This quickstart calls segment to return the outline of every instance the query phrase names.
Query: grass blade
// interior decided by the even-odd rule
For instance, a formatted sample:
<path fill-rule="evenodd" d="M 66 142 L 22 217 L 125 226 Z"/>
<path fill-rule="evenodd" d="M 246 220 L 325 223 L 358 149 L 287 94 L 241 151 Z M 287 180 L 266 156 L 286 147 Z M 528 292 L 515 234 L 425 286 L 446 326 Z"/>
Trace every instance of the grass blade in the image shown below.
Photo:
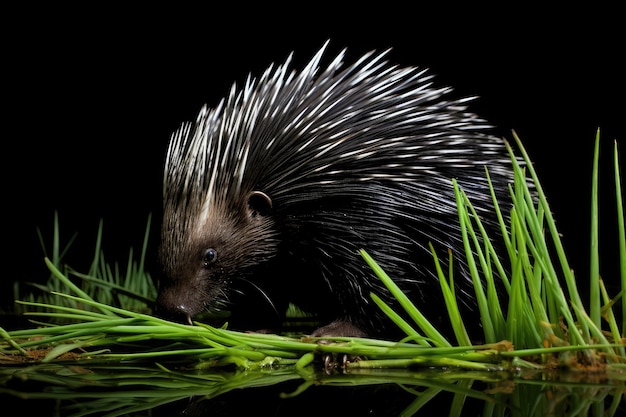
<path fill-rule="evenodd" d="M 593 161 L 591 191 L 591 209 L 590 264 L 590 294 L 589 315 L 592 321 L 597 327 L 601 326 L 600 300 L 599 269 L 599 249 L 598 216 L 598 175 L 599 153 L 600 133 L 598 128 L 595 141 Z"/>

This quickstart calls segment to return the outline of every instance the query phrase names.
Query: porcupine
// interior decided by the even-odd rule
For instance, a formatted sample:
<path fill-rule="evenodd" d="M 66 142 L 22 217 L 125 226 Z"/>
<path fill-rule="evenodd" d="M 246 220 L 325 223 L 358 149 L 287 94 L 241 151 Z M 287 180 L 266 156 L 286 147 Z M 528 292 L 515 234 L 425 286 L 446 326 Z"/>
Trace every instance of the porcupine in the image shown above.
<path fill-rule="evenodd" d="M 241 90 L 234 83 L 229 94 L 215 108 L 203 107 L 194 123 L 185 123 L 172 136 L 165 161 L 163 223 L 159 256 L 162 267 L 157 305 L 157 314 L 186 321 L 206 309 L 230 310 L 229 327 L 241 330 L 278 329 L 289 302 L 318 317 L 321 325 L 313 335 L 378 336 L 392 334 L 395 327 L 370 299 L 373 292 L 393 306 L 393 297 L 359 255 L 359 249 L 365 249 L 435 325 L 448 321 L 429 243 L 433 244 L 444 266 L 450 249 L 454 256 L 456 290 L 469 313 L 475 303 L 461 239 L 452 181 L 453 177 L 467 194 L 489 231 L 499 233 L 484 169 L 486 165 L 500 201 L 507 201 L 508 185 L 513 179 L 510 157 L 501 138 L 490 135 L 491 125 L 467 109 L 467 103 L 475 98 L 447 99 L 452 87 L 436 87 L 427 68 L 393 66 L 386 58 L 391 48 L 382 52 L 371 51 L 347 67 L 343 62 L 347 49 L 343 49 L 326 68 L 320 65 L 328 41 L 299 73 L 290 69 L 293 52 L 282 65 L 269 67 L 258 80 L 249 76 Z M 471 324 L 479 321 L 476 316 L 465 321 Z"/>

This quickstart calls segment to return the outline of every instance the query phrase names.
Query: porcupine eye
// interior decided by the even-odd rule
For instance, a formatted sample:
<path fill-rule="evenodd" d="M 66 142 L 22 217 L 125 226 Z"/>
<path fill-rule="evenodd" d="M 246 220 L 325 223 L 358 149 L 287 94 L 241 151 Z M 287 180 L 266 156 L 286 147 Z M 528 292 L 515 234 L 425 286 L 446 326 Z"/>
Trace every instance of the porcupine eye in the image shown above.
<path fill-rule="evenodd" d="M 206 268 L 210 267 L 212 264 L 216 262 L 217 258 L 217 252 L 214 248 L 210 248 L 205 251 L 203 261 L 205 269 Z"/>

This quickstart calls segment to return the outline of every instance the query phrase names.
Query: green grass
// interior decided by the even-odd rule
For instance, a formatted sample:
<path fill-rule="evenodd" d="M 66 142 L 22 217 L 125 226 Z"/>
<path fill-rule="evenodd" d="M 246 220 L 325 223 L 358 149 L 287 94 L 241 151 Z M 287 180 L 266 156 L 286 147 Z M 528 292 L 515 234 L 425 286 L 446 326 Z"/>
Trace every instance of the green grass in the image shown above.
<path fill-rule="evenodd" d="M 72 236 L 66 245 L 62 246 L 59 228 L 58 214 L 55 212 L 52 250 L 47 254 L 45 240 L 38 229 L 38 234 L 47 264 L 59 266 L 62 272 L 56 268 L 50 268 L 51 274 L 45 284 L 28 283 L 22 286 L 14 285 L 14 299 L 21 301 L 16 304 L 16 313 L 23 314 L 33 310 L 32 304 L 28 309 L 23 308 L 25 302 L 36 303 L 61 307 L 77 307 L 81 304 L 60 295 L 68 292 L 81 297 L 97 300 L 102 303 L 133 311 L 150 312 L 157 290 L 149 273 L 145 268 L 145 262 L 148 246 L 151 216 L 148 217 L 142 247 L 137 260 L 134 249 L 130 247 L 127 265 L 123 268 L 117 263 L 111 264 L 106 261 L 102 247 L 103 221 L 99 224 L 92 262 L 88 273 L 80 273 L 64 263 L 64 258 L 77 235 Z M 67 283 L 76 281 L 80 283 L 80 287 Z M 38 311 L 50 311 L 46 308 L 34 308 Z M 63 323 L 63 319 L 53 321 Z M 58 279 L 61 274 L 65 279 Z"/>
<path fill-rule="evenodd" d="M 11 365 L 4 374 L 13 377 L 27 373 L 32 380 L 51 377 L 41 367 L 63 366 L 69 363 L 95 369 L 126 364 L 128 379 L 143 378 L 142 372 L 157 374 L 179 388 L 187 394 L 212 385 L 211 397 L 233 388 L 257 384 L 241 376 L 241 371 L 266 381 L 304 378 L 300 391 L 313 384 L 369 383 L 380 378 L 411 386 L 409 375 L 397 373 L 401 370 L 422 373 L 431 368 L 456 370 L 455 379 L 415 378 L 433 394 L 443 391 L 455 393 L 461 405 L 466 396 L 484 398 L 486 393 L 471 387 L 475 381 L 499 380 L 513 377 L 535 381 L 534 374 L 584 372 L 608 384 L 591 384 L 604 396 L 612 397 L 607 409 L 597 406 L 598 396 L 578 406 L 583 412 L 593 403 L 595 413 L 615 414 L 623 398 L 626 379 L 626 249 L 618 151 L 615 143 L 614 173 L 617 202 L 621 292 L 609 295 L 599 273 L 600 257 L 598 246 L 598 161 L 600 138 L 598 131 L 595 143 L 591 204 L 589 294 L 585 301 L 569 264 L 554 219 L 536 172 L 518 136 L 513 136 L 526 164 L 521 167 L 508 147 L 515 165 L 515 181 L 509 189 L 513 208 L 505 217 L 494 194 L 494 208 L 500 220 L 506 252 L 497 254 L 467 196 L 454 181 L 461 228 L 484 332 L 485 344 L 472 345 L 456 302 L 453 268 L 443 271 L 433 249 L 433 267 L 438 273 L 455 339 L 450 341 L 431 324 L 364 250 L 360 254 L 399 301 L 403 312 L 394 311 L 375 294 L 370 296 L 407 336 L 403 341 L 392 341 L 363 338 L 333 338 L 334 343 L 324 344 L 306 336 L 242 333 L 197 322 L 192 326 L 165 321 L 150 315 L 148 308 L 156 293 L 144 264 L 148 226 L 139 262 L 134 262 L 132 249 L 125 270 L 107 265 L 100 249 L 101 225 L 94 260 L 88 275 L 58 266 L 66 249 L 60 250 L 56 220 L 52 257 L 45 260 L 52 274 L 43 294 L 19 297 L 18 304 L 36 327 L 10 331 L 0 330 L 0 363 Z M 348 380 L 317 372 L 320 354 L 344 354 L 360 356 L 363 360 L 347 362 Z M 210 373 L 192 376 L 172 370 L 183 366 Z M 429 396 L 421 394 L 409 408 L 418 410 Z M 85 376 L 68 372 L 63 380 L 70 384 Z M 226 369 L 234 371 L 230 379 L 209 372 Z M 108 377 L 95 373 L 101 385 L 108 385 Z M 500 295 L 495 287 L 504 287 L 507 296 Z M 501 415 L 491 405 L 491 415 Z M 163 398 L 168 395 L 153 385 Z"/>

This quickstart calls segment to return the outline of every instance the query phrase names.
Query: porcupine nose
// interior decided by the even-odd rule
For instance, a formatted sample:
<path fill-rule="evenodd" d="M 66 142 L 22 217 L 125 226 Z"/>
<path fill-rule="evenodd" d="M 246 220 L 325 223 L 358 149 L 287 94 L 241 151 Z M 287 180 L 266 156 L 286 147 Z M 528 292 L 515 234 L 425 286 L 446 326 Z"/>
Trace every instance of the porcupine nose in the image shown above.
<path fill-rule="evenodd" d="M 176 297 L 172 297 L 171 291 L 160 291 L 158 295 L 155 310 L 155 315 L 166 320 L 187 324 L 193 324 L 192 319 L 193 314 L 191 309 L 187 304 Z"/>
<path fill-rule="evenodd" d="M 188 324 L 192 325 L 193 323 L 191 316 L 186 310 L 184 305 L 180 305 L 173 309 L 164 310 L 157 307 L 157 316 L 158 316 L 169 321 L 173 321 L 179 323 Z"/>

